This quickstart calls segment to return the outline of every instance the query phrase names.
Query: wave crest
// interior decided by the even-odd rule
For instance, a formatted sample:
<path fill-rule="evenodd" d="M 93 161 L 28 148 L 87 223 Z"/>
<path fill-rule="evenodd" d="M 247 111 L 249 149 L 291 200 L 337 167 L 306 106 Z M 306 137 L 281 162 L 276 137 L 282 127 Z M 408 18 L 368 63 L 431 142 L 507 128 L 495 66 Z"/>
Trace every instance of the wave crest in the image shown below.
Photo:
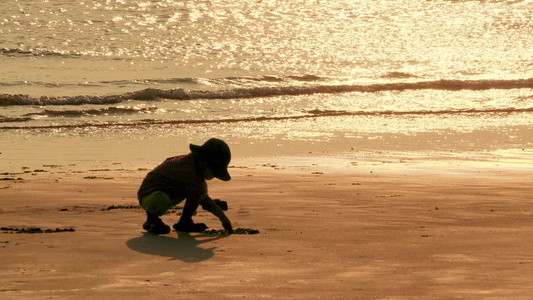
<path fill-rule="evenodd" d="M 399 82 L 372 84 L 341 84 L 337 85 L 331 84 L 291 85 L 267 86 L 213 90 L 156 89 L 152 88 L 116 95 L 102 96 L 78 96 L 50 97 L 46 96 L 36 97 L 25 95 L 0 94 L 0 106 L 17 105 L 70 105 L 93 104 L 108 104 L 119 103 L 126 100 L 136 100 L 151 101 L 163 99 L 180 100 L 211 99 L 237 99 L 282 96 L 293 96 L 311 94 L 328 94 L 354 92 L 369 93 L 388 91 L 423 90 L 431 89 L 452 91 L 465 90 L 512 89 L 533 88 L 533 78 L 527 79 L 499 80 L 443 80 L 408 82 Z M 315 78 L 308 78 L 311 82 Z"/>
<path fill-rule="evenodd" d="M 70 57 L 74 57 L 83 56 L 80 54 L 67 52 L 55 51 L 40 49 L 32 49 L 26 50 L 19 48 L 0 48 L 0 55 L 13 56 L 57 56 Z"/>
<path fill-rule="evenodd" d="M 533 113 L 533 107 L 528 108 L 484 109 L 443 110 L 431 111 L 424 110 L 416 111 L 355 111 L 333 110 L 311 110 L 299 115 L 281 116 L 261 116 L 237 118 L 215 119 L 172 120 L 165 120 L 147 119 L 130 122 L 92 122 L 77 124 L 49 125 L 25 126 L 0 126 L 1 130 L 18 130 L 23 129 L 27 130 L 44 129 L 65 129 L 88 128 L 115 128 L 157 126 L 168 125 L 198 124 L 250 122 L 258 122 L 288 120 L 292 120 L 327 117 L 354 116 L 375 116 L 428 115 L 442 115 L 446 114 L 450 115 L 467 114 L 500 114 L 523 113 Z"/>
<path fill-rule="evenodd" d="M 156 111 L 157 109 L 156 107 L 144 108 L 138 108 L 116 107 L 109 107 L 107 108 L 98 109 L 82 110 L 45 110 L 41 112 L 35 113 L 29 113 L 22 115 L 25 117 L 76 117 L 89 116 L 112 115 L 119 115 L 139 113 L 150 113 Z"/>
<path fill-rule="evenodd" d="M 32 119 L 31 117 L 12 117 L 4 116 L 0 115 L 0 123 L 20 122 L 23 122 L 28 121 Z"/>

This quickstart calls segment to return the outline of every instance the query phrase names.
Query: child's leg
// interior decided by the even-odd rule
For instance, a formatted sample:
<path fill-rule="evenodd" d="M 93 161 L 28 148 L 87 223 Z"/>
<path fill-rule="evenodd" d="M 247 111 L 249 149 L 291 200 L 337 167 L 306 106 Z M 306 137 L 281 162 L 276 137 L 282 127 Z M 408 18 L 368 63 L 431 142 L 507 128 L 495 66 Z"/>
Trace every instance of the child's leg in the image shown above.
<path fill-rule="evenodd" d="M 171 207 L 175 206 L 179 204 L 185 200 L 185 198 L 175 197 L 174 198 L 170 198 L 170 207 Z"/>
<path fill-rule="evenodd" d="M 173 226 L 177 231 L 194 232 L 199 232 L 204 231 L 208 227 L 202 223 L 194 223 L 192 219 L 193 214 L 197 209 L 201 201 L 202 197 L 201 197 L 197 199 L 187 199 L 184 206 L 180 220 Z"/>
<path fill-rule="evenodd" d="M 182 214 L 178 223 L 193 223 L 192 217 L 197 209 L 200 203 L 199 199 L 194 200 L 190 199 L 186 199 L 184 207 L 182 213 Z"/>
<path fill-rule="evenodd" d="M 156 191 L 139 199 L 140 205 L 146 210 L 147 216 L 147 221 L 143 224 L 143 228 L 149 232 L 157 234 L 165 234 L 170 232 L 170 227 L 164 223 L 159 217 L 160 216 L 166 213 L 166 212 L 171 205 L 171 201 L 169 197 L 166 193 L 160 191 Z"/>

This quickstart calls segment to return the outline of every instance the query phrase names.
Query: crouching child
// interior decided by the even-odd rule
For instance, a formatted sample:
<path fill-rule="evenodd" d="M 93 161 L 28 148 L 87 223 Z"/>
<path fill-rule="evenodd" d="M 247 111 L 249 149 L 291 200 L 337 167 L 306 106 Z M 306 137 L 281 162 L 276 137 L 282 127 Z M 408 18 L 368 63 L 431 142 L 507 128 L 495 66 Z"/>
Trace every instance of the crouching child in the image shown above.
<path fill-rule="evenodd" d="M 200 146 L 190 144 L 191 153 L 184 155 L 169 158 L 147 174 L 138 191 L 138 197 L 141 207 L 146 211 L 147 217 L 143 227 L 146 231 L 156 234 L 165 234 L 170 232 L 170 227 L 163 222 L 160 217 L 166 213 L 168 209 L 186 200 L 179 221 L 173 225 L 174 230 L 188 232 L 202 232 L 208 228 L 204 223 L 194 223 L 192 217 L 199 206 L 217 216 L 224 227 L 228 232 L 232 232 L 232 224 L 223 211 L 227 206 L 224 201 L 209 198 L 206 181 L 215 178 L 228 182 L 231 178 L 227 169 L 231 156 L 229 147 L 223 140 L 212 138 Z"/>

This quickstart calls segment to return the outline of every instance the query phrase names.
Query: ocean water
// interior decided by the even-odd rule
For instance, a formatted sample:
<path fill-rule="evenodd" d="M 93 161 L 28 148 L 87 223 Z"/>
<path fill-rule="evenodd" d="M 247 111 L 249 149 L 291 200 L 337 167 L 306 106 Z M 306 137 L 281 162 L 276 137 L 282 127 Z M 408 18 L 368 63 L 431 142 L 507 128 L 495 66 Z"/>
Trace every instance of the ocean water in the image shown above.
<path fill-rule="evenodd" d="M 172 144 L 199 143 L 213 135 L 229 140 L 236 147 L 250 147 L 259 152 L 267 144 L 273 146 L 264 151 L 289 153 L 370 151 L 483 152 L 493 158 L 497 151 L 512 152 L 514 158 L 531 157 L 533 135 L 533 1 L 516 1 L 322 0 L 169 0 L 153 1 L 127 0 L 105 1 L 41 0 L 37 1 L 9 0 L 0 2 L 0 141 L 3 163 L 12 162 L 15 152 L 31 156 L 38 152 L 53 152 L 58 157 L 95 155 L 106 156 L 120 143 L 126 145 L 119 152 L 126 153 L 126 147 L 140 149 L 139 159 L 162 147 L 183 149 Z"/>

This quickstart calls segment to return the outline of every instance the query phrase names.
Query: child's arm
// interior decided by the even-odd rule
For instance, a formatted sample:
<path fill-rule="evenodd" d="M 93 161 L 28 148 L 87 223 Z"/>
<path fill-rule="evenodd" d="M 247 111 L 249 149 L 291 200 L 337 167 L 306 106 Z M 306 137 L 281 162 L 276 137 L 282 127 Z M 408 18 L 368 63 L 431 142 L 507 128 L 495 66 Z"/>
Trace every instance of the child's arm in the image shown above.
<path fill-rule="evenodd" d="M 209 196 L 206 196 L 202 198 L 201 202 L 202 208 L 210 212 L 217 217 L 218 217 L 221 222 L 223 226 L 227 231 L 232 232 L 232 224 L 223 211 Z"/>

